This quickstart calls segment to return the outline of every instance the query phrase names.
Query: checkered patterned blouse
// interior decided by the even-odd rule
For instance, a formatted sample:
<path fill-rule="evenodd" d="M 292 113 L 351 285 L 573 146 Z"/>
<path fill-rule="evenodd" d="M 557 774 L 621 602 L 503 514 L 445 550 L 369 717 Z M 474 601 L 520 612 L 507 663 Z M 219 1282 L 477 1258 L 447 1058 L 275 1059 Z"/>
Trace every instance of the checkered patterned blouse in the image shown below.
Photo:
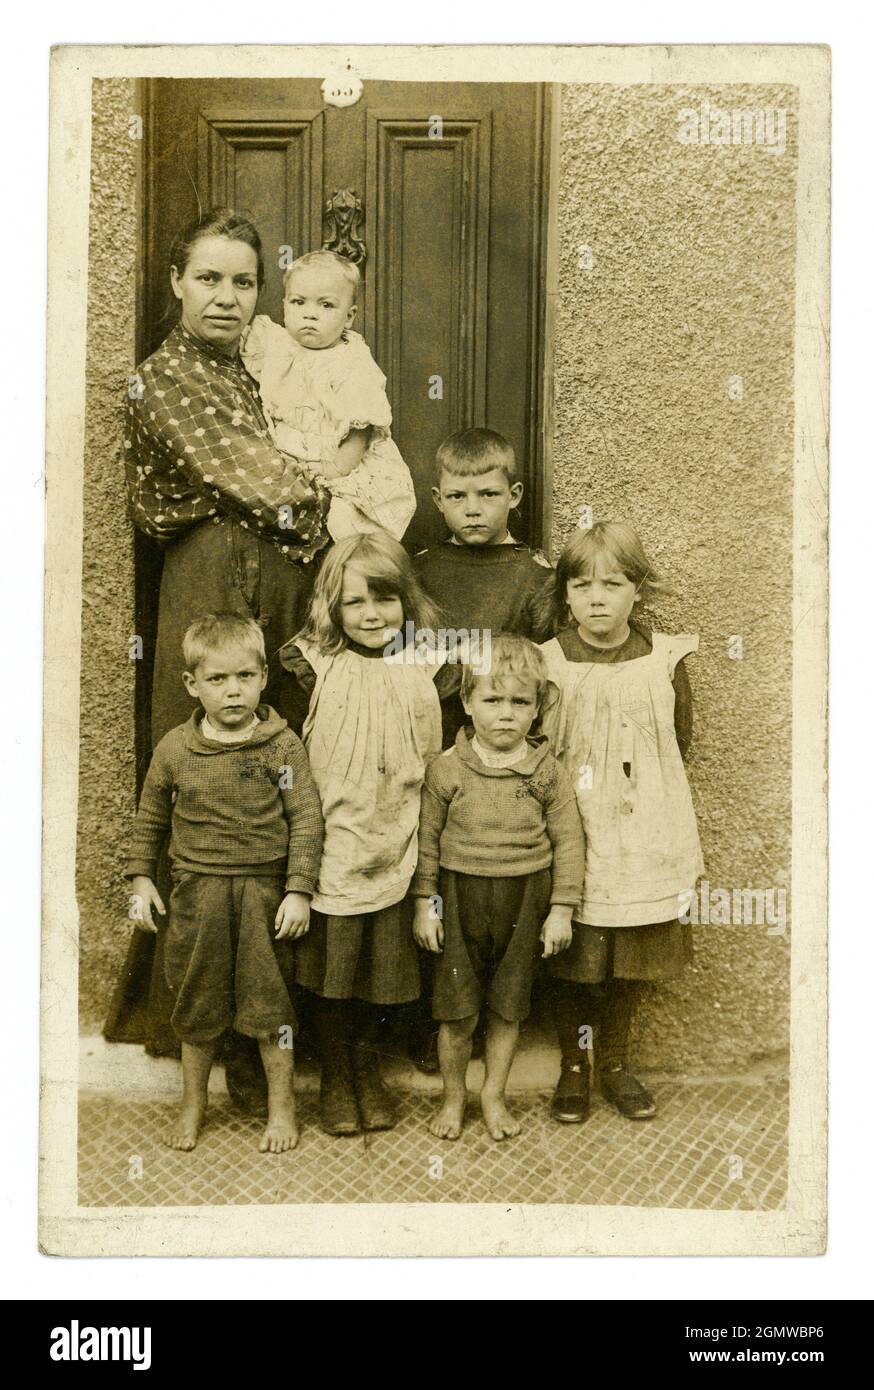
<path fill-rule="evenodd" d="M 277 452 L 270 440 L 255 384 L 240 362 L 199 341 L 180 324 L 134 375 L 126 403 L 123 454 L 133 521 L 140 530 L 166 544 L 204 521 L 229 516 L 273 543 L 287 559 L 307 561 L 328 542 L 325 520 L 329 497 L 320 485 L 288 469 L 288 459 Z"/>

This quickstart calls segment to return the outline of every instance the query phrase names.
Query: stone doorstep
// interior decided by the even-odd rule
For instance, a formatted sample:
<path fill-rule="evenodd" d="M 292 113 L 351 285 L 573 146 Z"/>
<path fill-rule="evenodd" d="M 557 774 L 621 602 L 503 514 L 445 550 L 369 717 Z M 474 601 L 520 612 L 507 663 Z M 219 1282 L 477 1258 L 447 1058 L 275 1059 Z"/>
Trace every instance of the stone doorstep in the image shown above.
<path fill-rule="evenodd" d="M 79 1086 L 82 1091 L 115 1093 L 126 1098 L 153 1098 L 178 1095 L 180 1082 L 179 1063 L 174 1059 L 149 1057 L 140 1045 L 109 1043 L 100 1035 L 79 1038 Z M 525 1038 L 515 1058 L 508 1089 L 515 1093 L 550 1091 L 558 1077 L 559 1061 L 557 1048 L 548 1041 L 535 1037 Z M 717 1077 L 695 1077 L 636 1068 L 641 1077 L 656 1082 L 662 1079 L 688 1082 L 719 1081 L 769 1082 L 788 1074 L 788 1066 L 773 1058 L 768 1064 L 754 1064 L 740 1076 L 721 1074 Z M 387 1082 L 401 1090 L 413 1093 L 437 1093 L 440 1089 L 440 1077 L 423 1074 L 410 1062 L 390 1056 L 383 1062 L 383 1072 Z M 319 1081 L 318 1064 L 306 1058 L 297 1069 L 296 1085 L 303 1092 L 318 1090 Z M 216 1065 L 210 1079 L 210 1094 L 227 1096 L 223 1066 Z M 470 1090 L 478 1090 L 483 1081 L 483 1062 L 472 1061 L 469 1077 Z"/>
<path fill-rule="evenodd" d="M 151 1058 L 140 1045 L 109 1043 L 101 1036 L 80 1037 L 79 1050 L 79 1089 L 91 1092 L 110 1092 L 130 1098 L 137 1096 L 145 1098 L 177 1095 L 180 1086 L 179 1063 L 173 1058 Z M 555 1084 L 559 1068 L 557 1048 L 536 1042 L 519 1049 L 514 1062 L 509 1089 L 515 1092 L 545 1091 Z M 410 1062 L 390 1056 L 383 1063 L 383 1074 L 388 1083 L 402 1090 L 413 1092 L 440 1092 L 440 1077 L 423 1074 Z M 317 1091 L 319 1084 L 318 1064 L 307 1057 L 296 1070 L 296 1086 L 302 1091 Z M 212 1072 L 209 1085 L 210 1095 L 227 1096 L 223 1066 L 217 1065 Z M 483 1080 L 483 1065 L 480 1060 L 471 1063 L 470 1086 L 478 1090 Z"/>

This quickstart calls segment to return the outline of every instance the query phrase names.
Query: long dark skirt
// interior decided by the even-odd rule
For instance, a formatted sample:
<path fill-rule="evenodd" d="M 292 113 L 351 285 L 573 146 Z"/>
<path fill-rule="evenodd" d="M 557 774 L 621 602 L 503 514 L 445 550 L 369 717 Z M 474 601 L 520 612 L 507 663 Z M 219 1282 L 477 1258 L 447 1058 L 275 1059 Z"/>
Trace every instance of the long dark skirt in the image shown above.
<path fill-rule="evenodd" d="M 393 1005 L 410 1003 L 419 997 L 420 981 L 417 950 L 412 933 L 412 901 L 407 898 L 373 913 L 350 916 L 329 916 L 313 909 L 309 932 L 295 944 L 295 980 L 298 985 L 325 998 L 343 999 L 356 998 L 374 1004 Z"/>
<path fill-rule="evenodd" d="M 278 549 L 227 518 L 198 526 L 166 550 L 161 584 L 153 682 L 151 731 L 153 747 L 169 730 L 188 720 L 195 705 L 182 683 L 182 638 L 191 621 L 208 612 L 231 612 L 257 620 L 263 628 L 270 675 L 262 699 L 282 711 L 283 673 L 275 655 L 279 647 L 299 630 L 304 621 L 313 583 L 312 567 L 285 561 Z M 177 1054 L 179 1045 L 169 1024 L 173 1001 L 164 977 L 162 925 L 157 935 L 135 930 L 104 1028 L 104 1035 L 109 1041 L 140 1042 L 154 1055 Z M 158 888 L 166 905 L 172 887 L 165 862 L 160 866 Z"/>

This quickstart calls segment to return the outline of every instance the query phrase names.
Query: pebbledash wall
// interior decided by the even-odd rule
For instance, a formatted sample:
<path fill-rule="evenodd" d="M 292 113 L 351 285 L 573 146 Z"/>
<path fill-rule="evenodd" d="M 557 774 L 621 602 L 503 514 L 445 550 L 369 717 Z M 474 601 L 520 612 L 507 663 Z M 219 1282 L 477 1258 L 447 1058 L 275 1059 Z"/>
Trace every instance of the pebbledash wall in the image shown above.
<path fill-rule="evenodd" d="M 137 144 L 130 137 L 130 115 L 137 112 L 135 82 L 123 80 L 94 80 L 92 91 L 92 146 L 84 479 L 83 589 L 80 700 L 80 751 L 77 874 L 80 944 L 80 1027 L 89 1034 L 99 1030 L 127 945 L 127 903 L 121 872 L 135 799 L 134 665 L 130 658 L 130 637 L 135 633 L 133 532 L 126 511 L 124 473 L 118 456 L 119 408 L 134 361 L 138 237 L 137 204 Z"/>
<path fill-rule="evenodd" d="M 688 662 L 695 700 L 695 739 L 689 770 L 711 889 L 789 889 L 791 816 L 791 644 L 795 167 L 795 91 L 790 88 L 597 87 L 564 86 L 561 95 L 555 252 L 552 555 L 556 555 L 588 505 L 596 518 L 625 517 L 639 530 L 654 563 L 676 592 L 648 615 L 662 630 L 700 633 L 700 652 Z M 127 641 L 133 632 L 133 548 L 116 454 L 116 404 L 134 363 L 137 145 L 127 134 L 137 98 L 133 82 L 94 82 L 83 598 L 79 869 L 81 1024 L 85 1033 L 98 1030 L 127 945 L 126 901 L 120 871 L 134 803 L 133 676 Z M 694 964 L 679 981 L 648 991 L 638 1024 L 637 1054 L 642 1064 L 666 1070 L 733 1070 L 781 1056 L 788 1042 L 788 937 L 769 933 L 766 925 L 698 926 Z M 786 148 L 757 142 L 734 145 L 678 139 L 718 113 L 765 110 L 786 112 Z"/>

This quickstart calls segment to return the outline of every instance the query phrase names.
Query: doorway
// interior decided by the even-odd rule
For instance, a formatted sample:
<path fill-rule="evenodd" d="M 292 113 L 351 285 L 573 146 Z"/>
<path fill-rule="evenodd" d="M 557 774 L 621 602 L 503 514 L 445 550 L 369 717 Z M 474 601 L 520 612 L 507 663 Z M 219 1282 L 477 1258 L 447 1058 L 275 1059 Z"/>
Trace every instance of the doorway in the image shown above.
<path fill-rule="evenodd" d="M 430 497 L 434 454 L 441 440 L 455 429 L 486 424 L 507 436 L 515 448 L 526 490 L 513 532 L 535 546 L 543 543 L 545 493 L 542 450 L 547 182 L 550 112 L 548 89 L 539 84 L 366 82 L 359 102 L 345 108 L 327 106 L 315 79 L 152 79 L 142 83 L 145 120 L 138 359 L 155 350 L 170 329 L 169 249 L 176 231 L 210 205 L 230 205 L 250 216 L 262 234 L 267 277 L 258 310 L 282 322 L 282 272 L 289 258 L 326 244 L 355 260 L 363 277 L 357 324 L 387 379 L 394 437 L 413 477 L 419 506 L 403 542 L 413 552 L 440 539 L 445 530 Z M 161 558 L 153 542 L 137 536 L 137 630 L 152 646 Z M 149 673 L 143 670 L 137 704 L 141 731 L 148 730 Z M 149 759 L 149 741 L 139 740 L 141 758 Z"/>

